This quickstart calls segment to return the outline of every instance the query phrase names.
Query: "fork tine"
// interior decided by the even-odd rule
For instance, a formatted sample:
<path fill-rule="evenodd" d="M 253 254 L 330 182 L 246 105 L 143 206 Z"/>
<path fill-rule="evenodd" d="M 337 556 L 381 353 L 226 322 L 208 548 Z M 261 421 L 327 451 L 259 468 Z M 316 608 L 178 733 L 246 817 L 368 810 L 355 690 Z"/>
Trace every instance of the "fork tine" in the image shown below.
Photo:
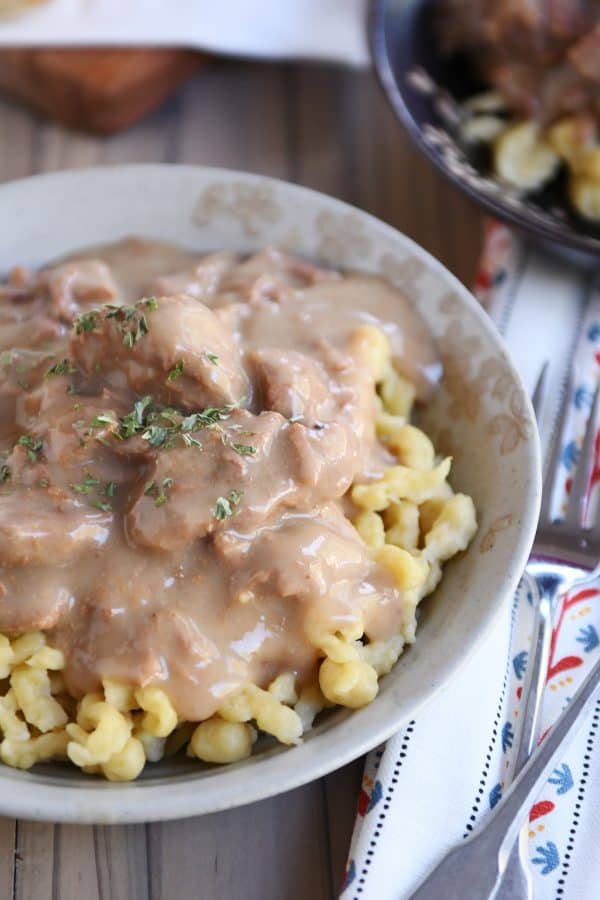
<path fill-rule="evenodd" d="M 536 418 L 539 424 L 541 413 L 543 408 L 546 395 L 547 379 L 549 364 L 548 360 L 546 360 L 542 367 L 532 394 L 532 404 Z"/>
<path fill-rule="evenodd" d="M 566 523 L 578 526 L 583 524 L 586 510 L 587 502 L 586 496 L 593 463 L 600 385 L 597 385 L 594 396 L 592 406 L 586 427 L 586 430 L 570 492 L 565 519 Z"/>
<path fill-rule="evenodd" d="M 542 502 L 540 514 L 540 523 L 551 521 L 551 514 L 555 480 L 560 461 L 562 446 L 562 438 L 571 399 L 573 383 L 569 378 L 555 425 L 550 446 L 550 453 L 545 472 L 542 491 Z"/>

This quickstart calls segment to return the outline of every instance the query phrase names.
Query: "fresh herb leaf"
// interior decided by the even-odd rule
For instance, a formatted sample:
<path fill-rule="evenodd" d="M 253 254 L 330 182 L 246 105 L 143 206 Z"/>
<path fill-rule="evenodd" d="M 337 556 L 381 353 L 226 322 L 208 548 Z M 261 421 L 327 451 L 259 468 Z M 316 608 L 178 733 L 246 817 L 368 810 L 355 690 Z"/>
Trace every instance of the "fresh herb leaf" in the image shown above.
<path fill-rule="evenodd" d="M 95 329 L 98 318 L 100 314 L 100 310 L 94 309 L 82 314 L 75 320 L 74 326 L 77 334 L 87 333 L 91 332 Z"/>
<path fill-rule="evenodd" d="M 109 481 L 111 482 L 107 482 L 101 492 L 106 496 L 113 497 L 116 491 L 117 487 L 117 483 L 113 481 Z"/>
<path fill-rule="evenodd" d="M 57 362 L 47 370 L 45 377 L 52 376 L 56 376 L 75 373 L 76 369 L 72 365 L 68 358 L 64 358 Z"/>
<path fill-rule="evenodd" d="M 173 369 L 170 370 L 167 377 L 168 382 L 174 381 L 182 375 L 185 367 L 185 361 L 181 358 L 176 364 Z"/>
<path fill-rule="evenodd" d="M 122 335 L 123 344 L 130 349 L 149 332 L 149 328 L 147 318 L 142 310 L 155 311 L 158 307 L 158 303 L 155 297 L 139 299 L 133 306 L 126 306 L 106 305 L 106 319 L 114 318 L 117 322 Z"/>
<path fill-rule="evenodd" d="M 235 442 L 231 442 L 230 445 L 232 449 L 236 452 L 241 455 L 248 456 L 254 456 L 257 452 L 257 448 L 251 445 L 244 444 Z"/>
<path fill-rule="evenodd" d="M 194 413 L 184 418 L 181 423 L 181 431 L 186 432 L 195 431 L 213 425 L 218 422 L 227 419 L 233 409 L 237 408 L 238 403 L 227 404 L 220 408 L 208 407 L 200 412 Z"/>
<path fill-rule="evenodd" d="M 221 521 L 233 514 L 232 508 L 227 498 L 221 496 L 217 498 L 213 515 L 217 520 Z"/>
<path fill-rule="evenodd" d="M 20 436 L 16 443 L 26 448 L 28 457 L 31 462 L 36 462 L 38 458 L 38 454 L 42 449 L 43 445 L 43 441 L 35 438 L 29 434 L 25 434 Z"/>
<path fill-rule="evenodd" d="M 145 411 L 152 403 L 152 397 L 148 395 L 143 398 L 135 402 L 132 412 L 121 418 L 119 427 L 116 433 L 120 439 L 128 439 L 138 432 L 140 429 L 145 428 Z"/>
<path fill-rule="evenodd" d="M 229 493 L 228 498 L 231 504 L 235 506 L 240 502 L 245 493 L 243 489 L 234 489 Z"/>
<path fill-rule="evenodd" d="M 100 484 L 100 480 L 88 473 L 83 483 L 72 483 L 69 485 L 72 491 L 79 494 L 89 494 L 96 487 Z"/>
<path fill-rule="evenodd" d="M 11 476 L 10 468 L 5 463 L 0 466 L 0 483 L 6 482 Z"/>
<path fill-rule="evenodd" d="M 112 504 L 108 502 L 100 500 L 94 500 L 89 502 L 91 506 L 105 512 L 112 511 Z"/>
<path fill-rule="evenodd" d="M 201 447 L 201 443 L 192 437 L 193 433 L 206 428 L 218 428 L 218 422 L 228 418 L 232 410 L 240 405 L 239 403 L 228 404 L 220 408 L 208 407 L 203 410 L 185 416 L 172 407 L 153 408 L 152 396 L 146 396 L 135 403 L 132 412 L 121 418 L 113 434 L 119 439 L 123 440 L 139 435 L 156 448 L 169 449 L 175 446 L 176 439 L 180 438 L 186 446 Z"/>
<path fill-rule="evenodd" d="M 168 477 L 162 480 L 162 482 L 160 486 L 153 480 L 147 483 L 144 488 L 144 495 L 155 496 L 155 507 L 160 508 L 167 502 L 168 497 L 167 492 L 172 486 L 174 482 L 172 478 Z"/>
<path fill-rule="evenodd" d="M 182 433 L 181 437 L 184 443 L 184 445 L 189 447 L 194 446 L 202 449 L 202 442 L 195 438 L 191 434 L 187 433 Z"/>
<path fill-rule="evenodd" d="M 234 489 L 225 497 L 221 496 L 217 498 L 213 514 L 214 518 L 220 521 L 234 514 L 234 507 L 237 506 L 244 494 L 244 491 L 240 489 Z"/>
<path fill-rule="evenodd" d="M 0 355 L 0 367 L 7 367 L 11 365 L 13 361 L 14 357 L 13 351 L 9 350 L 7 351 L 3 351 Z"/>
<path fill-rule="evenodd" d="M 142 438 L 146 440 L 154 447 L 158 448 L 164 445 L 169 434 L 168 428 L 156 425 L 150 425 L 142 434 Z"/>
<path fill-rule="evenodd" d="M 24 380 L 20 378 L 17 381 L 18 386 L 22 388 L 24 390 L 29 390 L 31 386 L 30 383 L 29 383 Z"/>
<path fill-rule="evenodd" d="M 205 354 L 208 360 L 214 365 L 218 365 L 219 357 L 218 355 L 210 351 L 205 351 Z"/>
<path fill-rule="evenodd" d="M 39 483 L 40 487 L 45 488 L 49 486 L 49 482 L 48 479 L 44 478 L 43 478 L 39 480 Z"/>
<path fill-rule="evenodd" d="M 91 427 L 94 428 L 100 427 L 103 425 L 111 425 L 115 426 L 117 423 L 110 415 L 102 413 L 96 416 L 92 419 L 91 423 Z M 82 404 L 78 404 L 79 407 Z"/>

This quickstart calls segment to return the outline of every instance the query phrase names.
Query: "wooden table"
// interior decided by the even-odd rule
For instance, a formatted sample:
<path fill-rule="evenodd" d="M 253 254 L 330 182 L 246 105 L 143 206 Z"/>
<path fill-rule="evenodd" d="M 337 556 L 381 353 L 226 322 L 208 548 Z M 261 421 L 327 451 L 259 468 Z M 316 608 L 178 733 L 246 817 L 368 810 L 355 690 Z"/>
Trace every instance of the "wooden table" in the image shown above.
<path fill-rule="evenodd" d="M 373 76 L 334 68 L 219 62 L 202 71 L 159 111 L 136 127 L 112 139 L 96 139 L 67 132 L 0 100 L 0 181 L 40 172 L 99 164 L 153 161 L 216 165 L 264 173 L 301 183 L 349 201 L 408 233 L 468 283 L 472 277 L 481 241 L 482 215 L 416 153 L 381 97 Z M 214 900 L 319 900 L 336 897 L 344 869 L 362 766 L 359 760 L 328 777 L 284 795 L 246 807 L 206 817 L 144 826 L 80 827 L 0 819 L 0 900 Z"/>

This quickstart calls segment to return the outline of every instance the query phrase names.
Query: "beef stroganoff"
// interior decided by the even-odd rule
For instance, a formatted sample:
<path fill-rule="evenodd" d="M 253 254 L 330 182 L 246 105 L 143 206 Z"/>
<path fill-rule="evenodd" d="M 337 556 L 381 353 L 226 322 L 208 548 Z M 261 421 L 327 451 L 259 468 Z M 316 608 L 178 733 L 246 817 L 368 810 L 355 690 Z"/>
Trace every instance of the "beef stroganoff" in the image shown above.
<path fill-rule="evenodd" d="M 326 706 L 362 707 L 376 697 L 379 680 L 415 638 L 417 604 L 439 584 L 444 562 L 467 546 L 477 527 L 473 502 L 449 486 L 450 459 L 439 458 L 428 436 L 411 422 L 413 403 L 426 402 L 442 372 L 435 346 L 419 316 L 397 289 L 378 277 L 322 269 L 272 248 L 244 259 L 223 252 L 202 257 L 170 246 L 131 239 L 48 266 L 35 274 L 16 267 L 0 290 L 0 759 L 22 769 L 46 759 L 68 759 L 83 770 L 115 780 L 135 779 L 146 763 L 181 750 L 208 763 L 230 763 L 249 756 L 259 731 L 287 744 L 297 743 Z"/>

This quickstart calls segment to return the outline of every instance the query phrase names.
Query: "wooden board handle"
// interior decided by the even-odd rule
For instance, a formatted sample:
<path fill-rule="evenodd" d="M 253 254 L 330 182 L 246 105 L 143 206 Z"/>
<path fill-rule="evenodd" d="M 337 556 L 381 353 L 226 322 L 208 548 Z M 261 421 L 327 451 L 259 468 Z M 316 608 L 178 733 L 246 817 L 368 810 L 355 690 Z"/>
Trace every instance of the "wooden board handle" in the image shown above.
<path fill-rule="evenodd" d="M 97 134 L 110 134 L 129 126 L 156 107 L 185 80 L 202 65 L 206 57 L 193 51 L 170 49 L 121 49 L 115 50 L 93 49 L 37 49 L 33 50 L 0 50 L 0 91 L 24 103 L 46 116 L 70 128 Z"/>

